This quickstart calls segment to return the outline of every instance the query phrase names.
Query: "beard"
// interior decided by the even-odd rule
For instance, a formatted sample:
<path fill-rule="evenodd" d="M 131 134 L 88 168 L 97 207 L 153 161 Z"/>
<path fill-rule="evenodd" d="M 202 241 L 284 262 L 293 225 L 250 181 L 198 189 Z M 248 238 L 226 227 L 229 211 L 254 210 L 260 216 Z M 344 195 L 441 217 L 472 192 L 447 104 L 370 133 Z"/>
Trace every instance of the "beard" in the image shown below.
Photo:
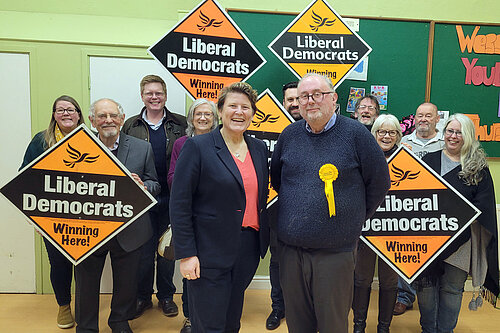
<path fill-rule="evenodd" d="M 102 133 L 98 133 L 104 138 L 108 138 L 113 137 L 117 135 L 119 131 L 115 128 L 107 128 L 107 129 L 102 131 Z"/>
<path fill-rule="evenodd" d="M 290 106 L 287 111 L 291 115 L 294 120 L 298 120 L 302 119 L 302 116 L 300 114 L 299 107 L 297 106 Z"/>

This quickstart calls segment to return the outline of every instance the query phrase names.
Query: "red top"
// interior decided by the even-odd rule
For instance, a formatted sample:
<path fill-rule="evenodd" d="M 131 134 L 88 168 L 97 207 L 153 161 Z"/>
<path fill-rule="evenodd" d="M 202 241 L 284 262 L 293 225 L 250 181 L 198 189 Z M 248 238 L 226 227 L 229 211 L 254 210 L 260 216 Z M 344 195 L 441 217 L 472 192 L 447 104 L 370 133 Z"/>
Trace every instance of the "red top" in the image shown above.
<path fill-rule="evenodd" d="M 244 162 L 242 162 L 237 158 L 233 154 L 233 158 L 237 166 L 242 177 L 243 183 L 246 199 L 246 206 L 243 219 L 242 227 L 250 227 L 259 230 L 258 203 L 258 183 L 256 174 L 253 162 L 251 156 L 249 152 L 247 152 Z"/>

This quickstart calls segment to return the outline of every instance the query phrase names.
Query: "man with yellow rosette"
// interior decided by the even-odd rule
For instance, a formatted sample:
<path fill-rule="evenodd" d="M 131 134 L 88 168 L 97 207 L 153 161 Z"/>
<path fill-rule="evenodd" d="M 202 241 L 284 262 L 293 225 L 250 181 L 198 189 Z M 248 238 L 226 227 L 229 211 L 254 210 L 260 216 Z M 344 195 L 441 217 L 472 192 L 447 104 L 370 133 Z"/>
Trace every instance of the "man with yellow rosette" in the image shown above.
<path fill-rule="evenodd" d="M 390 186 L 389 174 L 385 158 L 374 138 L 361 123 L 335 113 L 337 95 L 329 78 L 313 73 L 308 73 L 300 81 L 298 87 L 298 98 L 300 113 L 303 119 L 288 126 L 281 134 L 274 151 L 271 163 L 271 183 L 279 195 L 278 206 L 279 214 L 277 226 L 279 252 L 280 280 L 284 296 L 288 328 L 290 333 L 337 332 L 348 333 L 348 314 L 352 303 L 355 257 L 355 250 L 364 221 L 372 215 L 384 198 Z"/>

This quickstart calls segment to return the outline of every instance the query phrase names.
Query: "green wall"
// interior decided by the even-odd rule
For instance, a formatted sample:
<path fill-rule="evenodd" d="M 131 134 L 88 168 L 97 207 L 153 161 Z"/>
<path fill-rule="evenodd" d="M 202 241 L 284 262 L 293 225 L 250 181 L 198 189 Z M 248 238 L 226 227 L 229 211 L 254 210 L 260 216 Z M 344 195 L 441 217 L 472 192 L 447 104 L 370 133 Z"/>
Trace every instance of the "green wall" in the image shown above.
<path fill-rule="evenodd" d="M 32 129 L 33 134 L 47 127 L 52 102 L 58 95 L 67 94 L 76 97 L 85 111 L 90 106 L 88 56 L 93 55 L 125 57 L 149 58 L 146 48 L 155 42 L 200 1 L 194 0 L 139 1 L 97 0 L 44 0 L 0 1 L 0 52 L 26 53 L 30 55 Z M 428 0 L 414 1 L 388 0 L 384 1 L 362 0 L 355 2 L 345 1 L 328 1 L 340 15 L 452 21 L 497 23 L 500 10 L 500 1 Z M 220 4 L 226 8 L 291 12 L 299 12 L 310 2 L 299 0 L 280 2 L 257 0 L 241 1 L 237 0 L 220 0 Z M 48 264 L 38 235 L 36 241 L 37 261 L 37 292 L 51 292 L 50 283 L 48 279 Z M 497 190 L 500 190 L 500 163 L 491 159 L 490 164 Z M 267 275 L 268 258 L 261 263 L 257 275 Z M 0 110 L 5 115 L 7 110 Z"/>

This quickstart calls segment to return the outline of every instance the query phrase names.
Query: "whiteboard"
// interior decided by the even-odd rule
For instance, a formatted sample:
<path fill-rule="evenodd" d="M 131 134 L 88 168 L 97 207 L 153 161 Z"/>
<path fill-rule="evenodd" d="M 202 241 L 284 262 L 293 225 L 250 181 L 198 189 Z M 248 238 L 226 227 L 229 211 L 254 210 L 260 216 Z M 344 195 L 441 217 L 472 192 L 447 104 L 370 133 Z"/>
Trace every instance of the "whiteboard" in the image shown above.
<path fill-rule="evenodd" d="M 0 53 L 0 73 L 2 73 L 2 80 L 0 80 L 0 113 L 6 121 L 0 132 L 0 154 L 1 158 L 0 169 L 0 188 L 17 175 L 26 149 L 31 139 L 30 83 L 29 62 L 29 55 L 16 53 Z M 1 214 L 0 231 L 0 292 L 25 293 L 34 293 L 36 288 L 35 279 L 35 257 L 34 230 L 22 213 L 17 210 L 4 196 L 0 194 L 0 210 Z"/>
<path fill-rule="evenodd" d="M 100 98 L 109 98 L 113 99 L 122 105 L 125 111 L 126 119 L 130 117 L 138 114 L 144 105 L 141 99 L 140 92 L 140 82 L 143 77 L 150 74 L 158 75 L 164 80 L 167 86 L 167 101 L 166 106 L 172 112 L 185 115 L 185 107 L 186 95 L 184 90 L 175 78 L 161 65 L 153 59 L 121 58 L 90 56 L 90 101 L 91 103 Z"/>

